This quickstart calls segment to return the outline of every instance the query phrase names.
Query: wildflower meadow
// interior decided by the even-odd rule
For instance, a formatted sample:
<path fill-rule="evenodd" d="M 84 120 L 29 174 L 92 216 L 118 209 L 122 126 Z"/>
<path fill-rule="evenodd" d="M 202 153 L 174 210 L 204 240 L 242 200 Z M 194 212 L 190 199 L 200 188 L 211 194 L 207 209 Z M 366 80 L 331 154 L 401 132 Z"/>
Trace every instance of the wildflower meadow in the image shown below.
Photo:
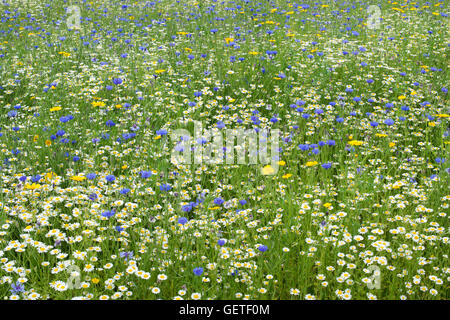
<path fill-rule="evenodd" d="M 450 128 L 449 123 L 449 2 L 444 0 L 321 0 L 153 0 L 1 0 L 0 5 L 0 298 L 5 300 L 68 299 L 109 300 L 446 300 L 450 298 L 449 229 Z"/>

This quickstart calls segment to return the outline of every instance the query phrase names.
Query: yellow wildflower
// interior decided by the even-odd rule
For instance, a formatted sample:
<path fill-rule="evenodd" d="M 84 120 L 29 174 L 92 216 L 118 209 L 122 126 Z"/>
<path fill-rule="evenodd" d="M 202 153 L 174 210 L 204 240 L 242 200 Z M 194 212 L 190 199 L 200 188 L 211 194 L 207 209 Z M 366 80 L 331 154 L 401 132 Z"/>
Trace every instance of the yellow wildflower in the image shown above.
<path fill-rule="evenodd" d="M 275 171 L 271 165 L 267 165 L 261 169 L 262 174 L 265 175 L 271 175 L 275 173 Z"/>

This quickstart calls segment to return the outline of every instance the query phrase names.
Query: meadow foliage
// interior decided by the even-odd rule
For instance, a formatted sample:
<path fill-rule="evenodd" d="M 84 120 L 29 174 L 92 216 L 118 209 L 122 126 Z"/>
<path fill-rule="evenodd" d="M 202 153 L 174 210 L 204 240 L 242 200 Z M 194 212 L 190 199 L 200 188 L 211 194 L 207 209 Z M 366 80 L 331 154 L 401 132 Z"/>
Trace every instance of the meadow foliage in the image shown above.
<path fill-rule="evenodd" d="M 0 298 L 12 299 L 449 299 L 449 190 L 448 3 L 444 1 L 379 1 L 207 0 L 111 1 L 3 0 L 0 4 L 0 276 Z M 225 136 L 253 131 L 258 139 L 226 144 Z M 190 161 L 175 157 L 189 151 Z"/>

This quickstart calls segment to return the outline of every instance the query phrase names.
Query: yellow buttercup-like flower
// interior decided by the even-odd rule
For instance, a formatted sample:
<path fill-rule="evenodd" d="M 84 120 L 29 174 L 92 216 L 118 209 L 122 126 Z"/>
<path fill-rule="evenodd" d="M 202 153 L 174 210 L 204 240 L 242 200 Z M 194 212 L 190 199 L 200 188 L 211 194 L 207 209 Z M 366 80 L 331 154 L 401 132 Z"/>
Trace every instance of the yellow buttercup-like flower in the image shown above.
<path fill-rule="evenodd" d="M 87 178 L 83 176 L 73 176 L 69 178 L 72 180 L 77 181 L 83 181 Z"/>
<path fill-rule="evenodd" d="M 350 145 L 355 146 L 359 146 L 363 144 L 365 142 L 357 140 L 356 140 L 352 140 L 347 143 Z"/>
<path fill-rule="evenodd" d="M 94 101 L 91 103 L 93 107 L 101 107 L 105 106 L 105 103 L 102 101 Z"/>
<path fill-rule="evenodd" d="M 316 165 L 319 163 L 316 161 L 309 161 L 305 164 L 307 167 L 311 167 Z"/>
<path fill-rule="evenodd" d="M 275 173 L 275 171 L 271 165 L 267 165 L 261 169 L 262 174 L 265 175 L 271 175 Z"/>
<path fill-rule="evenodd" d="M 40 188 L 41 186 L 40 184 L 32 183 L 34 184 L 29 185 L 31 184 L 26 184 L 24 187 L 25 189 L 30 190 L 34 190 Z"/>

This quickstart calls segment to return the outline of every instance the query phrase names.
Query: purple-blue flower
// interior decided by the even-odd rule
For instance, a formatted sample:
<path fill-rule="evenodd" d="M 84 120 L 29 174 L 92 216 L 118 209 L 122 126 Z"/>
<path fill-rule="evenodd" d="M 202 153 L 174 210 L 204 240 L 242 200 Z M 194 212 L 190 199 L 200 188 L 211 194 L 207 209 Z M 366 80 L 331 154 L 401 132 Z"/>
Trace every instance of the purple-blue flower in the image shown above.
<path fill-rule="evenodd" d="M 96 174 L 94 173 L 88 173 L 86 176 L 87 179 L 92 180 L 96 178 Z"/>
<path fill-rule="evenodd" d="M 173 188 L 168 184 L 161 184 L 160 187 L 160 191 L 169 191 Z"/>
<path fill-rule="evenodd" d="M 114 84 L 117 85 L 122 84 L 123 80 L 120 78 L 114 78 L 113 81 Z"/>
<path fill-rule="evenodd" d="M 115 211 L 113 210 L 109 211 L 106 211 L 101 214 L 103 217 L 109 218 L 115 215 Z"/>
<path fill-rule="evenodd" d="M 152 176 L 152 172 L 150 171 L 141 171 L 140 174 L 142 178 L 148 178 Z"/>
<path fill-rule="evenodd" d="M 124 188 L 120 190 L 119 193 L 122 194 L 126 194 L 130 192 L 130 189 L 128 188 Z"/>
<path fill-rule="evenodd" d="M 185 217 L 181 217 L 178 219 L 178 223 L 183 225 L 187 223 L 188 221 L 189 220 Z"/>
<path fill-rule="evenodd" d="M 193 269 L 193 273 L 197 276 L 199 276 L 203 273 L 203 269 L 202 267 L 198 267 Z"/>
<path fill-rule="evenodd" d="M 124 252 L 120 252 L 120 254 L 119 254 L 122 259 L 123 257 L 125 261 L 126 261 L 133 258 L 133 251 L 122 251 Z"/>
<path fill-rule="evenodd" d="M 268 250 L 268 247 L 265 245 L 260 245 L 258 248 L 259 251 L 264 252 Z"/>
<path fill-rule="evenodd" d="M 321 165 L 324 169 L 327 169 L 331 168 L 332 164 L 333 163 L 325 163 Z"/>
<path fill-rule="evenodd" d="M 19 282 L 14 283 L 16 284 L 13 283 L 11 286 L 12 289 L 9 290 L 14 294 L 20 293 L 25 291 L 25 289 L 24 285 Z"/>

